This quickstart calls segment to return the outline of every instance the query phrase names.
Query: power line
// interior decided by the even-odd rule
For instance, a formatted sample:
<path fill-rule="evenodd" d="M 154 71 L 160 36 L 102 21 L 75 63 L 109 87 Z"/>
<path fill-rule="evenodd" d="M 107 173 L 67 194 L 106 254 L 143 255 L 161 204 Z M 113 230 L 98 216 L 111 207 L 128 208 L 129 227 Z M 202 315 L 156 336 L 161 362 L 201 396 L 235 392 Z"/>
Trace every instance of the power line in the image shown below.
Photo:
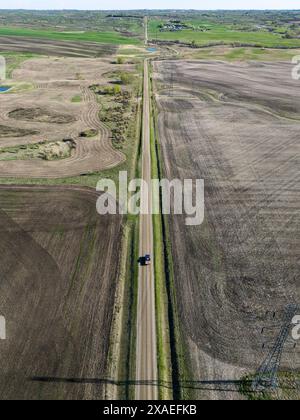
<path fill-rule="evenodd" d="M 261 366 L 258 370 L 255 378 L 253 382 L 252 387 L 253 391 L 260 391 L 266 388 L 278 388 L 278 373 L 280 365 L 285 344 L 290 334 L 293 319 L 296 314 L 300 309 L 299 305 L 291 304 L 285 308 L 283 321 L 280 332 L 276 340 L 274 345 L 271 349 L 267 357 Z"/>

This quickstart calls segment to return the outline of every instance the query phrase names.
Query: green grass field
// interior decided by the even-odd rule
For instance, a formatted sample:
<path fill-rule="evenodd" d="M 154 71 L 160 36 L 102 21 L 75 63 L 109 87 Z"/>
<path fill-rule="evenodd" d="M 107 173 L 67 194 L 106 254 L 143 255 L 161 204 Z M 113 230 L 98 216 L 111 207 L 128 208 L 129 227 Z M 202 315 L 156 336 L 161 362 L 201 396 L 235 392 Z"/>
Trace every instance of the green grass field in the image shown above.
<path fill-rule="evenodd" d="M 189 51 L 182 52 L 183 58 L 190 59 L 218 60 L 225 61 L 233 62 L 238 61 L 291 61 L 294 56 L 300 54 L 300 50 L 278 49 L 253 48 L 249 47 L 245 48 L 216 47 L 207 48 L 199 49 L 189 49 Z"/>
<path fill-rule="evenodd" d="M 0 50 L 0 55 L 6 58 L 6 75 L 7 79 L 12 77 L 12 73 L 15 69 L 19 68 L 22 63 L 27 60 L 33 58 L 38 57 L 40 56 L 32 53 L 5 52 L 1 52 Z"/>
<path fill-rule="evenodd" d="M 128 37 L 122 36 L 116 32 L 62 32 L 46 30 L 31 29 L 8 27 L 0 27 L 0 36 L 16 36 L 25 37 L 44 38 L 61 41 L 82 41 L 104 43 L 118 45 L 124 45 L 128 44 L 133 45 L 137 45 L 142 44 L 140 40 L 134 37 Z"/>
<path fill-rule="evenodd" d="M 200 30 L 186 29 L 176 32 L 159 32 L 159 25 L 166 23 L 161 20 L 151 20 L 149 24 L 149 38 L 154 39 L 170 41 L 178 41 L 188 43 L 194 42 L 197 45 L 202 46 L 219 43 L 228 45 L 237 44 L 250 44 L 254 46 L 258 46 L 270 48 L 287 48 L 300 47 L 300 39 L 287 39 L 283 38 L 278 34 L 268 32 L 263 30 L 254 32 L 240 31 L 236 30 L 232 25 L 227 25 L 215 24 L 197 21 L 184 22 L 197 27 L 202 26 L 200 27 L 207 31 L 201 32 Z"/>

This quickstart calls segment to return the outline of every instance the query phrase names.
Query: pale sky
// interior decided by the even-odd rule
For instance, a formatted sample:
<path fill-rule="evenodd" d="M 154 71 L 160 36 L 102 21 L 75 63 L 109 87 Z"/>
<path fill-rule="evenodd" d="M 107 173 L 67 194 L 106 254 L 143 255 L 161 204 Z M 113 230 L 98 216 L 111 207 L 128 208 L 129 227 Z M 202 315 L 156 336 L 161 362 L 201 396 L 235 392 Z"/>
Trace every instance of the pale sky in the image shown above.
<path fill-rule="evenodd" d="M 46 0 L 42 1 L 32 0 L 11 0 L 8 2 L 4 0 L 0 0 L 0 9 L 70 9 L 93 10 L 103 10 L 156 9 L 196 9 L 200 10 L 219 9 L 299 9 L 300 0 L 210 0 L 205 1 L 197 0 L 110 0 Z"/>

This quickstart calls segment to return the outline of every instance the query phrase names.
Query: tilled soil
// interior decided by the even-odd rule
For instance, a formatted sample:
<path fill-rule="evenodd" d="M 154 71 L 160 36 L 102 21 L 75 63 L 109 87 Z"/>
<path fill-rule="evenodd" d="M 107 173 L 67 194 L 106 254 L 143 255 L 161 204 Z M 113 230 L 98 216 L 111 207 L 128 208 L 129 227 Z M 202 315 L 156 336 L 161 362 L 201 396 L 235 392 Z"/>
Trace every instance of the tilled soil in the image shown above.
<path fill-rule="evenodd" d="M 169 218 L 174 266 L 176 294 L 180 321 L 194 382 L 194 397 L 199 398 L 241 398 L 233 381 L 238 380 L 247 372 L 253 372 L 258 368 L 273 346 L 282 324 L 284 307 L 290 303 L 300 303 L 299 268 L 299 203 L 299 156 L 300 120 L 299 83 L 291 79 L 291 67 L 288 63 L 231 65 L 219 62 L 155 62 L 154 69 L 157 105 L 159 112 L 158 125 L 166 176 L 171 179 L 199 178 L 205 180 L 205 221 L 200 227 L 185 227 L 185 218 L 178 216 Z M 281 369 L 300 369 L 300 348 L 289 338 L 283 353 Z"/>
<path fill-rule="evenodd" d="M 93 190 L 76 188 L 0 187 L 0 314 L 6 318 L 7 330 L 7 339 L 0 342 L 0 399 L 100 399 L 104 397 L 103 391 L 106 368 L 120 253 L 121 229 L 121 219 L 117 216 L 99 216 L 96 211 L 97 194 Z"/>
<path fill-rule="evenodd" d="M 75 58 L 84 57 L 88 58 L 95 57 L 109 56 L 117 51 L 117 46 L 92 42 L 83 42 L 79 41 L 73 42 L 52 40 L 43 38 L 39 38 L 14 36 L 0 36 L 0 51 L 6 52 L 4 51 L 12 52 L 10 51 L 21 52 L 28 52 L 32 53 L 58 57 L 73 57 Z"/>
<path fill-rule="evenodd" d="M 77 176 L 83 174 L 93 173 L 117 166 L 125 160 L 124 154 L 113 147 L 110 130 L 99 120 L 100 106 L 94 93 L 90 89 L 90 85 L 109 82 L 103 75 L 114 68 L 109 59 L 40 58 L 28 60 L 22 64 L 21 68 L 14 71 L 13 79 L 16 83 L 25 82 L 33 87 L 25 91 L 0 96 L 0 125 L 12 128 L 10 137 L 1 138 L 0 147 L 8 147 L 48 141 L 53 142 L 62 141 L 66 139 L 73 139 L 76 145 L 70 157 L 64 160 L 63 164 L 59 161 L 48 162 L 39 160 L 6 162 L 2 161 L 0 165 L 0 177 L 27 178 L 56 178 Z M 96 130 L 98 134 L 88 141 L 80 136 L 82 131 L 91 130 Z M 14 135 L 14 130 L 29 130 L 27 136 Z M 134 67 L 130 65 L 119 65 L 118 69 L 129 70 Z M 80 103 L 74 103 L 71 99 L 78 95 L 82 98 Z"/>

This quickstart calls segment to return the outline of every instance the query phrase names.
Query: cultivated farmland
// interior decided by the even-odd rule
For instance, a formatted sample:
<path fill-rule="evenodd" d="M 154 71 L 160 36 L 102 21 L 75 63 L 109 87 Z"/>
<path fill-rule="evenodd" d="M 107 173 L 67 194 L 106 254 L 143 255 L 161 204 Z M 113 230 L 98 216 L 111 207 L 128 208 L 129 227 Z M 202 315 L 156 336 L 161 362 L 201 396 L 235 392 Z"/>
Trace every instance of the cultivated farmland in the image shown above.
<path fill-rule="evenodd" d="M 149 26 L 149 38 L 155 42 L 163 43 L 188 44 L 194 48 L 216 45 L 247 46 L 274 48 L 294 48 L 300 46 L 299 35 L 299 11 L 226 11 L 212 11 L 208 13 L 203 11 L 180 11 L 176 12 L 171 16 L 152 16 Z"/>
<path fill-rule="evenodd" d="M 168 178 L 203 178 L 205 182 L 205 220 L 202 226 L 192 228 L 185 226 L 183 216 L 169 217 L 177 305 L 176 309 L 180 324 L 182 343 L 193 381 L 186 384 L 187 374 L 181 369 L 181 388 L 195 398 L 232 399 L 241 397 L 234 383 L 248 373 L 253 373 L 260 365 L 272 347 L 279 332 L 285 305 L 300 301 L 299 270 L 299 205 L 300 91 L 298 82 L 292 80 L 290 63 L 260 63 L 230 64 L 222 62 L 188 61 L 164 61 L 154 63 L 154 82 L 158 114 L 158 132 L 161 145 L 165 173 Z M 300 368 L 300 350 L 288 339 L 280 368 L 294 371 Z"/>
<path fill-rule="evenodd" d="M 107 56 L 114 53 L 117 49 L 117 45 L 97 43 L 97 42 L 58 40 L 53 40 L 45 38 L 20 36 L 14 36 L 15 31 L 12 31 L 12 34 L 8 36 L 4 35 L 0 36 L 0 52 L 13 52 L 43 54 L 48 56 L 63 57 L 88 57 L 86 58 Z"/>
<path fill-rule="evenodd" d="M 1 342 L 0 351 L 0 389 L 1 399 L 103 399 L 103 379 L 106 372 L 109 342 L 118 272 L 121 234 L 121 219 L 117 216 L 98 216 L 95 206 L 97 195 L 93 190 L 67 187 L 0 187 L 0 194 L 0 256 L 0 300 L 1 314 L 5 314 L 7 325 L 7 339 Z"/>
<path fill-rule="evenodd" d="M 105 85 L 111 82 L 109 76 L 115 67 L 108 58 L 103 59 L 45 58 L 35 58 L 24 62 L 19 69 L 14 70 L 11 84 L 12 88 L 8 94 L 1 94 L 0 126 L 2 131 L 0 143 L 0 147 L 24 148 L 29 144 L 71 142 L 74 146 L 67 157 L 62 162 L 58 160 L 49 161 L 41 159 L 22 160 L 17 158 L 12 149 L 11 159 L 0 162 L 0 177 L 29 178 L 57 178 L 68 177 L 95 172 L 115 167 L 126 160 L 124 154 L 113 147 L 109 129 L 99 119 L 100 106 L 96 94 L 89 88 L 93 85 Z M 134 65 L 120 64 L 117 70 L 128 72 L 134 71 Z M 91 138 L 84 138 L 79 135 L 86 130 L 92 130 L 96 134 Z"/>

